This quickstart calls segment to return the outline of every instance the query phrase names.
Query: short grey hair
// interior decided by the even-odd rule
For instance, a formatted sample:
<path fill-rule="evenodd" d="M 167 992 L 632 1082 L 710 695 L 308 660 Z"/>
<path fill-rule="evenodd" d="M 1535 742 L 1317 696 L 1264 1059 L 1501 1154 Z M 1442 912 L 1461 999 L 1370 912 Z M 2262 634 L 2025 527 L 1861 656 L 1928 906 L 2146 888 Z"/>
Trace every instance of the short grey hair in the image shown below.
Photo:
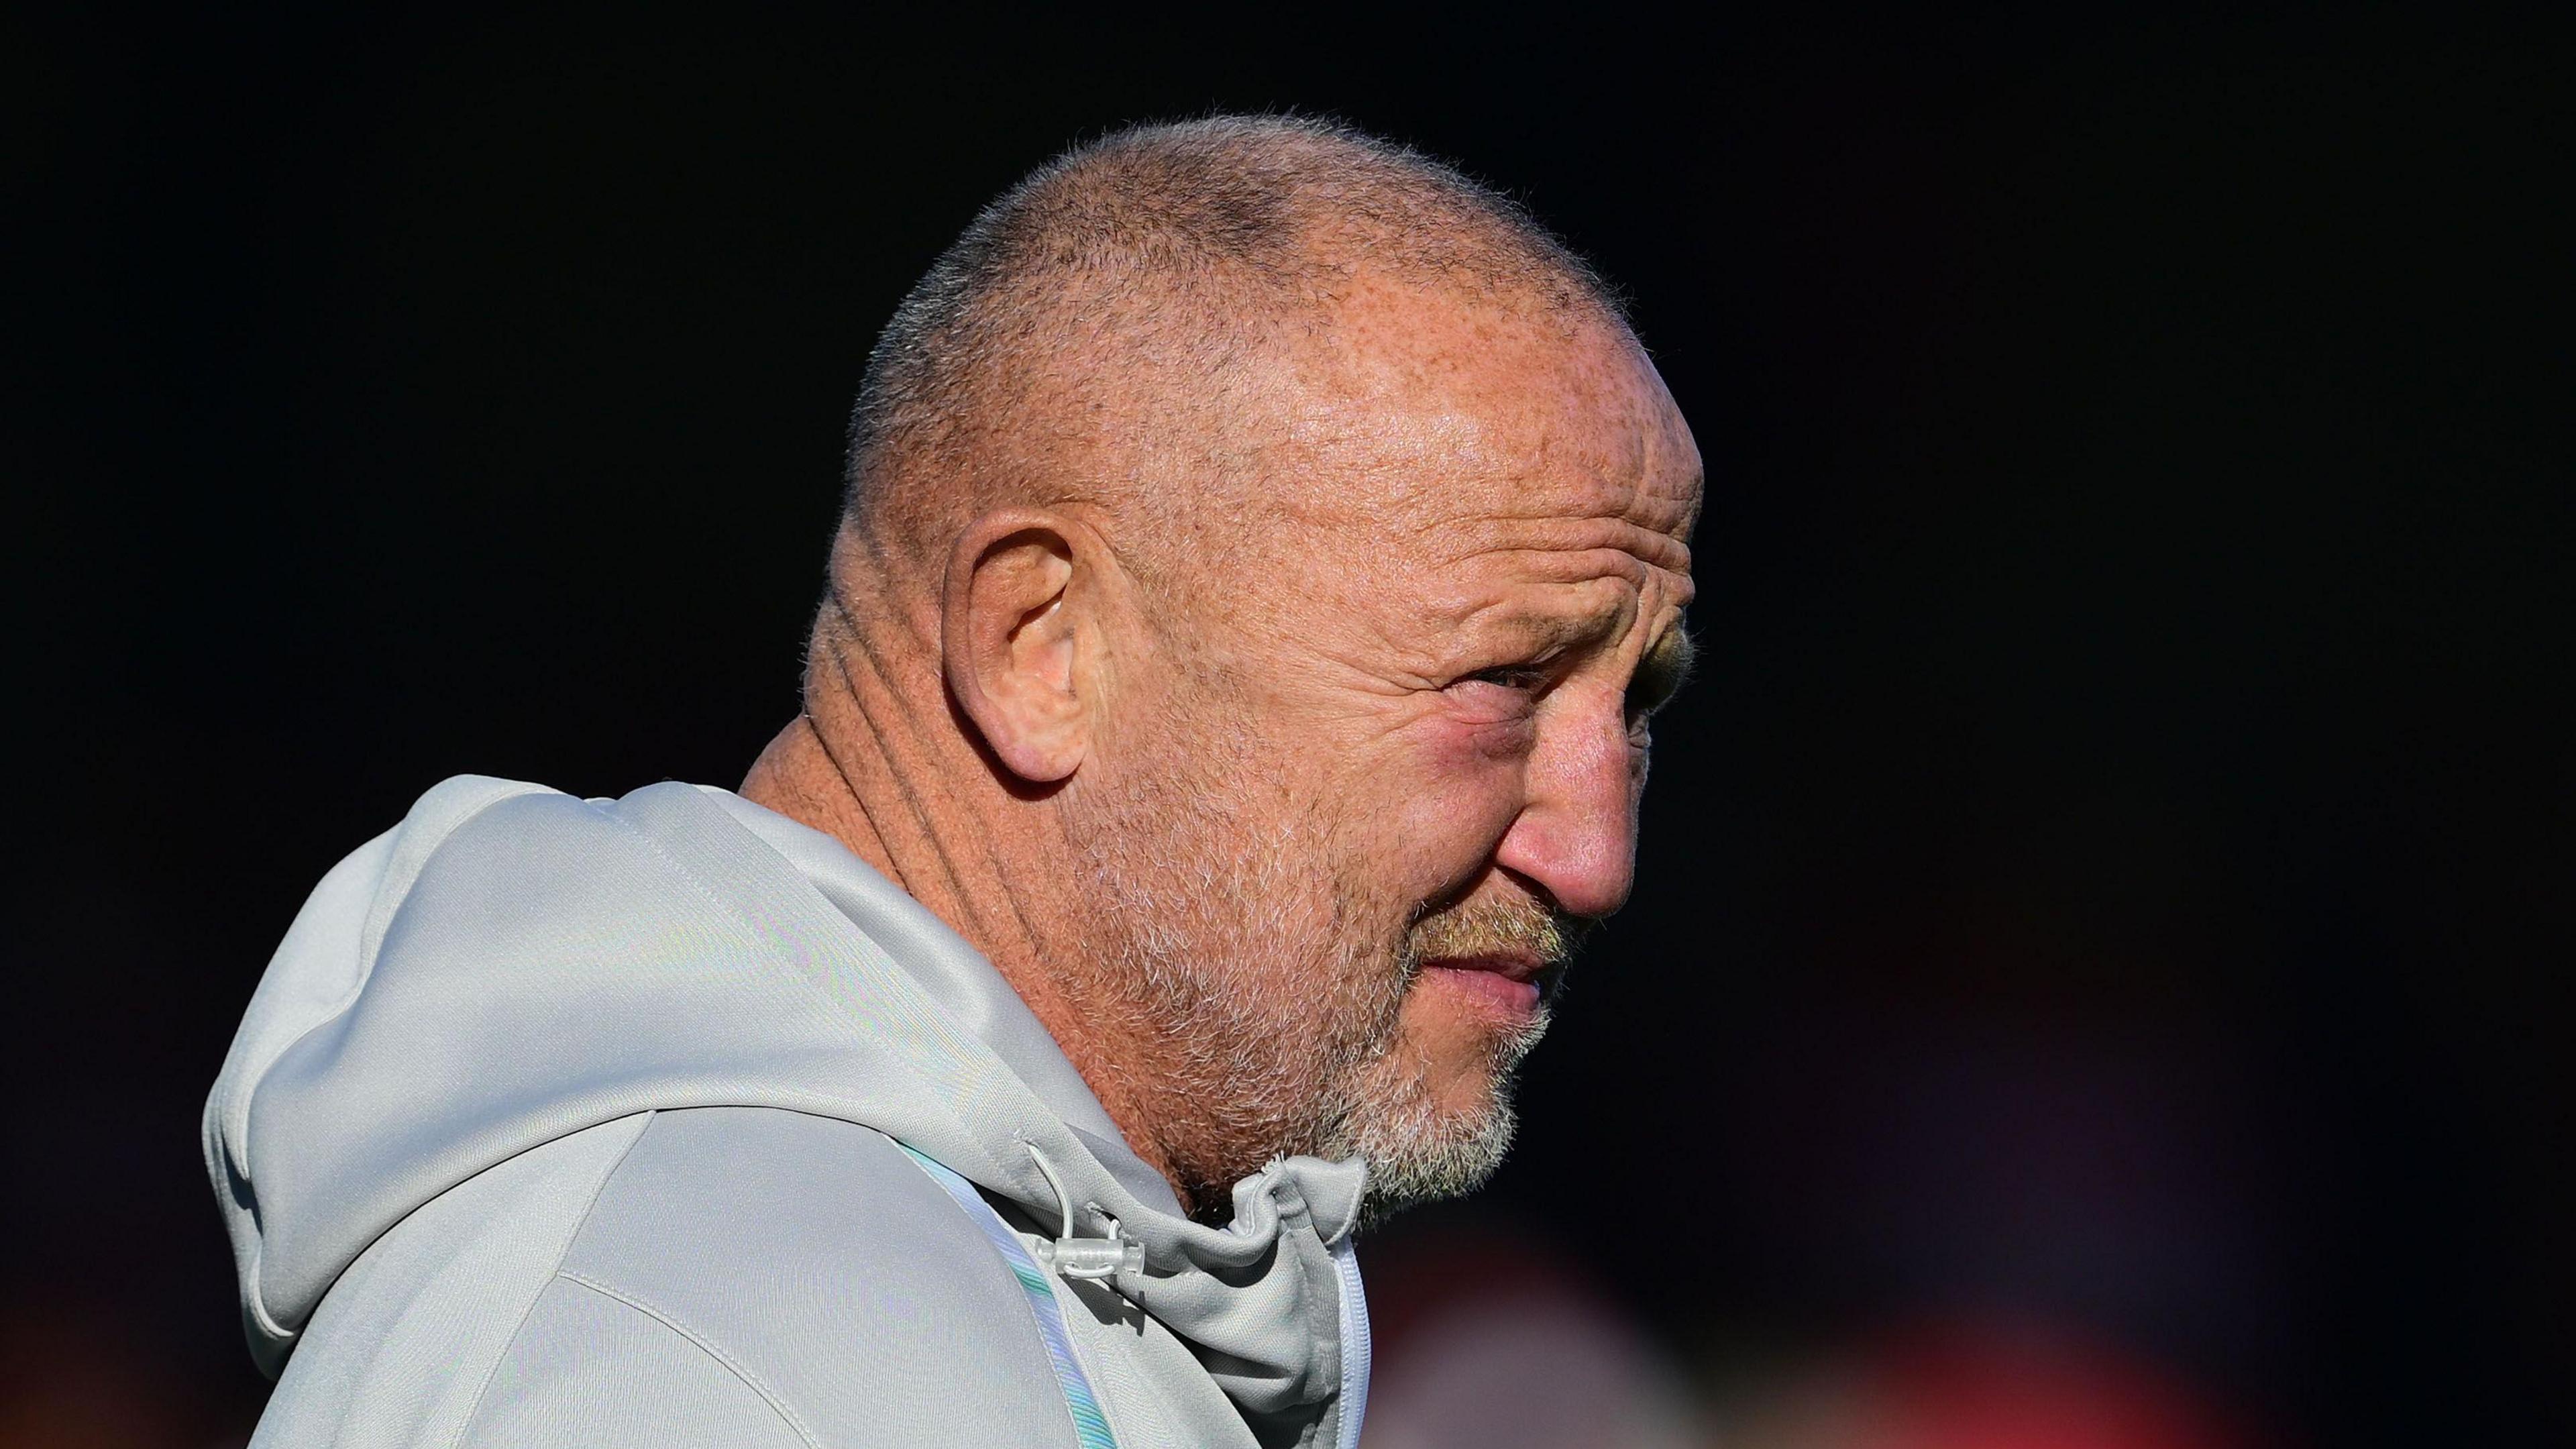
<path fill-rule="evenodd" d="M 1282 318 L 1324 313 L 1357 267 L 1603 317 L 1625 329 L 1625 300 L 1519 202 L 1445 163 L 1335 121 L 1288 115 L 1221 115 L 1130 127 L 1075 147 L 1027 176 L 982 211 L 903 299 L 871 351 L 850 423 L 845 517 L 864 533 L 917 469 L 965 468 L 982 441 L 1014 428 L 1044 427 L 1016 406 L 1032 378 L 1078 351 L 1102 367 L 1104 354 L 1180 370 L 1184 382 L 1220 375 L 1228 356 Z"/>

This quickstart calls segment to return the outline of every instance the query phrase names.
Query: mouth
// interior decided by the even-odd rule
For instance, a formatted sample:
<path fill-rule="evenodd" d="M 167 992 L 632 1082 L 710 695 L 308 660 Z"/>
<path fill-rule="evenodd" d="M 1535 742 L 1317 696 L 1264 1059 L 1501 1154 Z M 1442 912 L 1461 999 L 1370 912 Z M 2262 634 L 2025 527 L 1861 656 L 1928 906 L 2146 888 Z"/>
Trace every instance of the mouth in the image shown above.
<path fill-rule="evenodd" d="M 1548 993 L 1545 988 L 1560 974 L 1532 950 L 1506 949 L 1424 958 L 1420 963 L 1423 981 L 1439 981 L 1458 994 L 1516 1023 L 1534 1017 Z"/>

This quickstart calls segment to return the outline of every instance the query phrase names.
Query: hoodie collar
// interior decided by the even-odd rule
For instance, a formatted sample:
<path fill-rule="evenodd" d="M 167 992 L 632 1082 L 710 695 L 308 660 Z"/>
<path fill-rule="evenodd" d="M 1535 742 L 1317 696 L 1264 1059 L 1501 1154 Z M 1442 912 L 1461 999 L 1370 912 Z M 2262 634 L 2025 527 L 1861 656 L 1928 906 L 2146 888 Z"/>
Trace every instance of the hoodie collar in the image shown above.
<path fill-rule="evenodd" d="M 1360 1165 L 1302 1157 L 1277 1159 L 1233 1186 L 1234 1220 L 1218 1229 L 1188 1220 L 1167 1181 L 1133 1152 L 1051 1036 L 991 963 L 944 922 L 829 836 L 717 788 L 697 787 L 737 824 L 784 860 L 838 916 L 900 969 L 902 979 L 882 982 L 891 991 L 910 987 L 967 1030 L 1040 1101 L 1075 1149 L 1067 1154 L 1037 1120 L 986 1147 L 1000 1172 L 985 1174 L 948 1164 L 1065 1236 L 1097 1236 L 1113 1218 L 1116 1230 L 1144 1245 L 1145 1267 L 1120 1271 L 1112 1281 L 1121 1294 L 1198 1347 L 1213 1376 L 1247 1413 L 1262 1417 L 1292 1415 L 1331 1396 L 1340 1378 L 1338 1331 L 1344 1280 L 1331 1255 L 1354 1231 L 1364 1182 Z M 1066 1192 L 1059 1198 L 1036 1162 L 1040 1154 L 1057 1170 Z M 1075 1207 L 1075 1223 L 1060 1222 L 1068 1199 Z"/>
<path fill-rule="evenodd" d="M 1139 1201 L 1170 1216 L 1184 1213 L 1167 1180 L 1133 1152 L 1096 1097 L 1046 1029 L 986 957 L 945 922 L 830 836 L 717 787 L 697 789 L 776 853 L 865 938 L 879 946 L 929 1000 L 989 1049 L 1058 1119 L 1075 1132 L 1098 1161 Z"/>
<path fill-rule="evenodd" d="M 583 801 L 535 786 L 463 776 L 426 794 L 399 828 L 342 862 L 309 900 L 255 993 L 207 1109 L 207 1158 L 235 1247 L 254 1352 L 278 1363 L 333 1282 L 383 1232 L 458 1183 L 550 1141 L 643 1112 L 717 1105 L 780 1107 L 869 1126 L 931 1157 L 1064 1238 L 1097 1239 L 1116 1229 L 1143 1252 L 1111 1285 L 1185 1341 L 1249 1421 L 1318 1424 L 1343 1382 L 1340 1272 L 1360 1204 L 1361 1168 L 1300 1157 L 1273 1162 L 1234 1187 L 1234 1221 L 1217 1228 L 1187 1220 L 1167 1184 L 1134 1155 L 1054 1042 L 980 952 L 829 838 L 719 791 L 670 781 L 615 800 Z"/>

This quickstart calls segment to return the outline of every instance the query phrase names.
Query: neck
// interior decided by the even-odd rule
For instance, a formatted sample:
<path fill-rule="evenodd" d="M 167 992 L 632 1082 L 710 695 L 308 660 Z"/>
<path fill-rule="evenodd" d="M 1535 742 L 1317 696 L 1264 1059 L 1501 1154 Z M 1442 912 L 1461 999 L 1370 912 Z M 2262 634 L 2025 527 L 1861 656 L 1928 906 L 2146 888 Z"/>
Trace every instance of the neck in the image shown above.
<path fill-rule="evenodd" d="M 1048 803 L 1011 790 L 966 735 L 927 650 L 886 648 L 862 635 L 836 587 L 812 642 L 803 713 L 768 744 L 739 789 L 744 798 L 834 837 L 982 951 L 1046 1028 L 1138 1156 L 1170 1181 L 1185 1210 L 1197 1210 L 1133 1064 L 1152 1059 L 1144 1043 L 1121 1041 L 1099 1014 L 1080 1010 L 1058 968 L 1090 961 L 1097 954 L 1061 923 L 1073 920 L 1061 870 L 1046 867 L 1065 858 L 1060 823 Z"/>

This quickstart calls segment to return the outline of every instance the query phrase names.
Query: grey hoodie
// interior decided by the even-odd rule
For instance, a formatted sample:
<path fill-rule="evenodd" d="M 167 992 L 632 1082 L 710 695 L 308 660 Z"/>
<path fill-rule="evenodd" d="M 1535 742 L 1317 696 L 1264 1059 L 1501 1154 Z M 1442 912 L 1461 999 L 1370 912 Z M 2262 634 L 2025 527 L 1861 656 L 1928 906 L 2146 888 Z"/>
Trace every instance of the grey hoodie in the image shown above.
<path fill-rule="evenodd" d="M 1187 1221 L 1166 1183 L 1136 1157 L 1038 1021 L 972 946 L 831 839 L 719 790 L 674 783 L 589 802 L 527 784 L 461 776 L 427 793 L 404 821 L 329 872 L 296 920 L 254 995 L 206 1110 L 206 1158 L 233 1242 L 253 1355 L 279 1380 L 255 1445 L 891 1445 L 1354 1446 L 1365 1393 L 1368 1331 L 1351 1241 L 1362 1186 L 1359 1166 L 1287 1158 L 1236 1184 L 1227 1228 Z"/>

